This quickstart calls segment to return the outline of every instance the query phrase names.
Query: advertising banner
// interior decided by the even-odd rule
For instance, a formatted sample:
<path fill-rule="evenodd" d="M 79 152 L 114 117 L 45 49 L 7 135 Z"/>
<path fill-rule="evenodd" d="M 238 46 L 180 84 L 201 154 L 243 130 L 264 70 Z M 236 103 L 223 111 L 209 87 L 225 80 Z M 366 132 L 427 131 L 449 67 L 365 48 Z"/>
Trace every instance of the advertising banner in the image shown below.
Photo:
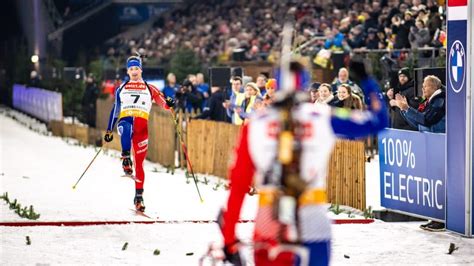
<path fill-rule="evenodd" d="M 427 133 L 393 129 L 387 129 L 378 135 L 380 170 L 380 179 L 381 205 L 387 209 L 396 210 L 434 220 L 444 221 L 445 217 L 445 153 L 445 134 Z"/>
<path fill-rule="evenodd" d="M 48 122 L 52 120 L 63 120 L 62 103 L 62 97 L 61 93 L 46 90 L 38 88 L 30 87 L 26 87 L 23 85 L 15 84 L 13 88 L 13 106 L 17 109 L 29 114 L 43 121 Z"/>
<path fill-rule="evenodd" d="M 474 105 L 471 99 L 471 119 L 470 128 L 471 132 L 470 143 L 470 160 L 468 164 L 469 167 L 471 187 L 470 193 L 471 201 L 471 208 L 470 206 L 471 214 L 471 218 L 470 222 L 471 228 L 469 234 L 472 237 L 474 234 L 474 174 L 473 172 L 474 168 L 473 164 L 474 152 L 474 143 L 473 145 L 474 137 Z M 472 0 L 469 4 L 470 8 L 468 19 L 470 23 L 470 27 L 468 26 L 470 30 L 471 34 L 469 36 L 468 43 L 470 43 L 470 51 L 471 49 L 470 55 L 474 55 L 474 20 L 472 17 L 474 14 L 474 4 Z M 474 93 L 474 69 L 471 64 L 469 68 L 471 70 L 471 74 L 467 78 L 470 89 L 470 96 L 472 100 Z M 471 62 L 474 58 L 470 58 Z"/>
<path fill-rule="evenodd" d="M 447 9 L 448 13 L 447 31 L 448 35 L 447 48 L 447 84 L 446 88 L 447 92 L 447 128 L 446 132 L 447 136 L 446 144 L 447 146 L 446 175 L 447 179 L 446 224 L 447 229 L 464 235 L 473 235 L 469 226 L 471 219 L 470 210 L 472 210 L 471 201 L 471 194 L 472 184 L 470 169 L 473 159 L 468 157 L 470 150 L 469 144 L 472 141 L 468 133 L 471 127 L 469 117 L 472 104 L 467 92 L 470 80 L 467 74 L 470 66 L 469 49 L 471 49 L 469 42 L 468 19 L 469 8 L 467 0 L 449 0 Z"/>
<path fill-rule="evenodd" d="M 117 12 L 117 16 L 120 22 L 123 24 L 133 25 L 145 22 L 152 17 L 158 16 L 162 13 L 170 9 L 172 5 L 168 3 L 143 4 L 134 4 L 121 4 L 116 7 Z"/>

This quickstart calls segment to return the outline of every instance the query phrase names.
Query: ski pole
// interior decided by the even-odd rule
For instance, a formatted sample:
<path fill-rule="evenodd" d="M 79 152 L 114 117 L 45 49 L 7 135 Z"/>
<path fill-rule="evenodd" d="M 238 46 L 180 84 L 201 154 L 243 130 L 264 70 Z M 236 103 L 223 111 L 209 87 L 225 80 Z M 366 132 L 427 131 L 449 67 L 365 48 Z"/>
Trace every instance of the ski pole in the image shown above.
<path fill-rule="evenodd" d="M 191 162 L 188 155 L 186 146 L 184 143 L 178 123 L 176 119 L 176 115 L 173 108 L 170 108 L 171 114 L 172 114 L 172 118 L 175 124 L 176 130 L 178 134 L 178 136 L 180 140 L 181 147 L 185 157 L 187 164 L 188 165 L 196 187 L 201 203 L 204 202 L 204 201 L 199 190 L 197 183 L 197 178 L 195 177 Z"/>
<path fill-rule="evenodd" d="M 77 185 L 80 181 L 89 168 L 92 164 L 96 158 L 102 150 L 102 147 L 100 147 L 100 148 L 95 155 L 92 160 L 86 168 L 75 184 L 74 184 L 72 188 L 75 189 Z"/>

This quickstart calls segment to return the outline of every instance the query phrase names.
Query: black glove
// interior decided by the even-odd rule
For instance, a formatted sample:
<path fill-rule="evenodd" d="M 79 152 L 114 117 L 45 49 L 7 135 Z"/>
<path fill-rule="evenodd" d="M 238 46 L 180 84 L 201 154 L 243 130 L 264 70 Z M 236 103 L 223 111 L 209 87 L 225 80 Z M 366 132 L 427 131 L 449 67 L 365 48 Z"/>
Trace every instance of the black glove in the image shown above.
<path fill-rule="evenodd" d="M 240 243 L 238 240 L 232 244 L 226 245 L 224 247 L 224 256 L 225 254 L 224 262 L 228 262 L 236 266 L 241 266 L 243 265 L 243 261 L 242 260 L 239 251 L 239 247 Z"/>
<path fill-rule="evenodd" d="M 367 79 L 368 75 L 366 68 L 362 60 L 351 60 L 350 65 L 349 63 L 350 73 L 350 79 L 357 83 L 363 80 Z"/>
<path fill-rule="evenodd" d="M 112 131 L 106 131 L 106 133 L 104 137 L 104 141 L 107 142 L 111 142 L 113 139 L 113 135 Z"/>
<path fill-rule="evenodd" d="M 175 103 L 175 100 L 174 99 L 170 97 L 166 97 L 165 101 L 167 106 L 171 108 L 174 107 Z"/>

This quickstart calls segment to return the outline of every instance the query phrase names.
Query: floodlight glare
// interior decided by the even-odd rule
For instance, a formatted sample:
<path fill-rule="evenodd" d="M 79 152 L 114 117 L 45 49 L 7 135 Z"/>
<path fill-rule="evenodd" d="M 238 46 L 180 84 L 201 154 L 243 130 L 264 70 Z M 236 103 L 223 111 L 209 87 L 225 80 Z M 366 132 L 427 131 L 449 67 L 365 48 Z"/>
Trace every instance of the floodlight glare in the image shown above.
<path fill-rule="evenodd" d="M 39 60 L 39 56 L 35 54 L 36 55 L 32 55 L 31 58 L 31 62 L 33 63 L 37 63 Z"/>

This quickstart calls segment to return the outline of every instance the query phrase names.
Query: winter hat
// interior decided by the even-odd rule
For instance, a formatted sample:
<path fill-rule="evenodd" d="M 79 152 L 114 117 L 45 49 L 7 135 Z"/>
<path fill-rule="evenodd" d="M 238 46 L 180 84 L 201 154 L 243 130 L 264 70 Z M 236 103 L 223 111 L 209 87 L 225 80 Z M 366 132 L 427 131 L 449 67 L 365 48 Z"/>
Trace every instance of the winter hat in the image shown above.
<path fill-rule="evenodd" d="M 317 91 L 319 88 L 321 84 L 322 83 L 317 82 L 313 82 L 315 83 L 312 83 L 310 87 L 310 91 Z"/>
<path fill-rule="evenodd" d="M 277 83 L 276 79 L 268 79 L 268 80 L 265 85 L 266 90 L 267 89 L 269 88 L 276 89 L 277 87 Z"/>
<path fill-rule="evenodd" d="M 411 79 L 410 70 L 408 67 L 403 67 L 405 68 L 401 68 L 398 72 L 398 76 L 403 74 L 404 75 L 409 79 Z"/>
<path fill-rule="evenodd" d="M 136 66 L 140 68 L 141 70 L 142 68 L 142 62 L 140 58 L 141 57 L 136 56 L 132 56 L 127 59 L 127 69 L 133 66 Z"/>

